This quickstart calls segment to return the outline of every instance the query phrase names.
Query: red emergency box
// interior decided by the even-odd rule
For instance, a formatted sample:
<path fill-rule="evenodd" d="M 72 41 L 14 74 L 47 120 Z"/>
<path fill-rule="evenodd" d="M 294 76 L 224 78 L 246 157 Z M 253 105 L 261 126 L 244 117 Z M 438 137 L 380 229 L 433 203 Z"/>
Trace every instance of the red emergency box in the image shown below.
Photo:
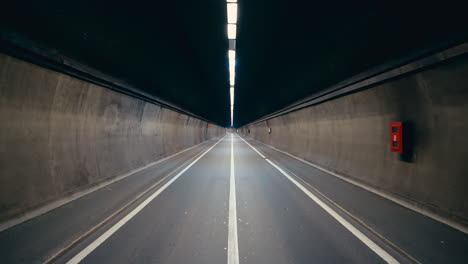
<path fill-rule="evenodd" d="M 403 153 L 403 129 L 402 122 L 391 122 L 390 127 L 390 137 L 391 135 L 390 141 L 391 152 Z"/>

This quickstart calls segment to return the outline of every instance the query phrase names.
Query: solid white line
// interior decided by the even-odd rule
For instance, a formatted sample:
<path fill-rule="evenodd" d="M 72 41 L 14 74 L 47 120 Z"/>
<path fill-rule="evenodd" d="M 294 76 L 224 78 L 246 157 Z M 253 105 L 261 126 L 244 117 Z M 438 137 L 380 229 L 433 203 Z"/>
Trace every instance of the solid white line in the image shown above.
<path fill-rule="evenodd" d="M 103 234 L 84 249 L 67 262 L 67 264 L 77 264 L 93 251 L 124 225 L 150 203 L 154 199 L 161 193 L 166 189 L 184 173 L 222 140 L 225 138 L 223 136 L 217 143 L 212 146 L 191 163 L 160 188 L 128 214 Z"/>
<path fill-rule="evenodd" d="M 252 138 L 251 139 L 261 144 L 279 152 L 289 156 L 295 159 L 315 168 L 361 188 L 391 201 L 409 209 L 426 216 L 460 231 L 464 233 L 468 234 L 468 226 L 463 225 L 456 222 L 446 217 L 437 214 L 429 210 L 422 207 L 414 202 L 403 197 L 398 197 L 392 194 L 389 194 L 373 187 L 359 182 L 348 177 L 343 176 L 339 174 L 303 159 L 295 156 L 287 152 L 266 144 Z"/>
<path fill-rule="evenodd" d="M 230 177 L 230 181 L 229 204 L 229 213 L 228 236 L 228 241 L 227 264 L 239 264 L 238 242 L 237 225 L 236 200 L 235 178 L 234 163 L 234 137 L 231 133 L 231 158 Z"/>
<path fill-rule="evenodd" d="M 256 152 L 263 158 L 266 159 L 266 157 L 256 149 L 254 148 L 246 141 L 241 137 L 239 135 L 239 139 L 240 138 L 246 143 Z"/>
<path fill-rule="evenodd" d="M 141 167 L 132 170 L 122 175 L 116 177 L 109 180 L 104 181 L 96 185 L 85 190 L 74 193 L 69 196 L 47 204 L 37 209 L 27 212 L 23 215 L 16 218 L 11 219 L 4 222 L 0 223 L 0 232 L 22 223 L 31 219 L 39 216 L 57 208 L 82 197 L 123 179 L 133 175 L 143 170 L 158 164 L 162 162 L 177 156 L 207 142 L 207 140 L 198 144 L 163 158 L 156 161 L 151 162 Z"/>
<path fill-rule="evenodd" d="M 380 247 L 341 216 L 331 208 L 323 202 L 313 194 L 305 187 L 282 169 L 268 159 L 265 160 L 274 167 L 293 183 L 316 203 L 349 231 L 356 237 L 385 261 L 388 263 L 399 263 L 398 261 Z M 258 152 L 255 148 L 242 138 L 241 138 L 245 143 Z"/>

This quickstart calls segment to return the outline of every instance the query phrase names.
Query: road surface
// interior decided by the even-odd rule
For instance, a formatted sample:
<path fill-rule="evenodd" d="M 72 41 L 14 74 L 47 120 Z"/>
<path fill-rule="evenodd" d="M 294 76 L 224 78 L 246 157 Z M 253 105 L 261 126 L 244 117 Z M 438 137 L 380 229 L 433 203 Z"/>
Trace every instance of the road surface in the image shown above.
<path fill-rule="evenodd" d="M 309 165 L 286 154 L 254 141 L 234 134 L 228 134 L 222 139 L 209 141 L 126 178 L 113 183 L 35 218 L 0 232 L 0 263 L 220 263 L 234 264 L 275 263 L 468 263 L 468 235 L 406 208 Z"/>

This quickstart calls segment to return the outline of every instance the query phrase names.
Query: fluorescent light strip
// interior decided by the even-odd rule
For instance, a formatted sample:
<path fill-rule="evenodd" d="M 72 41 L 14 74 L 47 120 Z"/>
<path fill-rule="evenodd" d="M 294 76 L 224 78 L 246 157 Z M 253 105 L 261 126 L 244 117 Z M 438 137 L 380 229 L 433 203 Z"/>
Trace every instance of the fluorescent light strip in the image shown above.
<path fill-rule="evenodd" d="M 227 6 L 227 12 L 228 24 L 236 24 L 237 22 L 237 3 L 228 3 Z"/>
<path fill-rule="evenodd" d="M 237 15 L 238 11 L 237 0 L 226 0 L 227 4 L 227 33 L 229 41 L 230 47 L 228 52 L 229 66 L 230 90 L 230 106 L 231 122 L 231 126 L 233 126 L 234 110 L 234 95 L 235 73 L 235 64 L 236 64 L 235 60 L 236 56 L 235 47 L 235 43 L 237 32 Z"/>
<path fill-rule="evenodd" d="M 235 72 L 235 61 L 231 59 L 229 61 L 229 71 L 231 72 Z"/>
<path fill-rule="evenodd" d="M 236 52 L 232 50 L 229 50 L 228 53 L 229 61 L 229 65 L 230 81 L 230 85 L 233 86 L 234 86 L 235 80 L 235 56 Z"/>
<path fill-rule="evenodd" d="M 234 60 L 235 58 L 236 52 L 233 50 L 229 50 L 228 53 L 228 58 Z"/>
<path fill-rule="evenodd" d="M 234 24 L 228 24 L 227 27 L 228 35 L 228 39 L 236 39 L 236 25 Z"/>
<path fill-rule="evenodd" d="M 230 85 L 233 86 L 234 86 L 235 82 L 235 72 L 233 71 L 231 72 L 230 73 Z"/>
<path fill-rule="evenodd" d="M 235 51 L 231 50 L 230 49 L 228 53 L 229 65 L 229 72 L 235 72 Z"/>
<path fill-rule="evenodd" d="M 232 107 L 234 104 L 234 89 L 232 86 L 230 89 L 230 103 Z"/>

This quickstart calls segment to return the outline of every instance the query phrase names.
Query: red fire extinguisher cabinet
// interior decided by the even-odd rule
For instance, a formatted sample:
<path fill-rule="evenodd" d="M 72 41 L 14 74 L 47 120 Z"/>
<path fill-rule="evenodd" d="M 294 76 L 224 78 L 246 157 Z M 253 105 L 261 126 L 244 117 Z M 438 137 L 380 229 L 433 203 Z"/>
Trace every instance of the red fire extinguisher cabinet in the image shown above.
<path fill-rule="evenodd" d="M 390 127 L 390 147 L 392 152 L 403 153 L 403 127 L 402 122 L 391 122 Z"/>

